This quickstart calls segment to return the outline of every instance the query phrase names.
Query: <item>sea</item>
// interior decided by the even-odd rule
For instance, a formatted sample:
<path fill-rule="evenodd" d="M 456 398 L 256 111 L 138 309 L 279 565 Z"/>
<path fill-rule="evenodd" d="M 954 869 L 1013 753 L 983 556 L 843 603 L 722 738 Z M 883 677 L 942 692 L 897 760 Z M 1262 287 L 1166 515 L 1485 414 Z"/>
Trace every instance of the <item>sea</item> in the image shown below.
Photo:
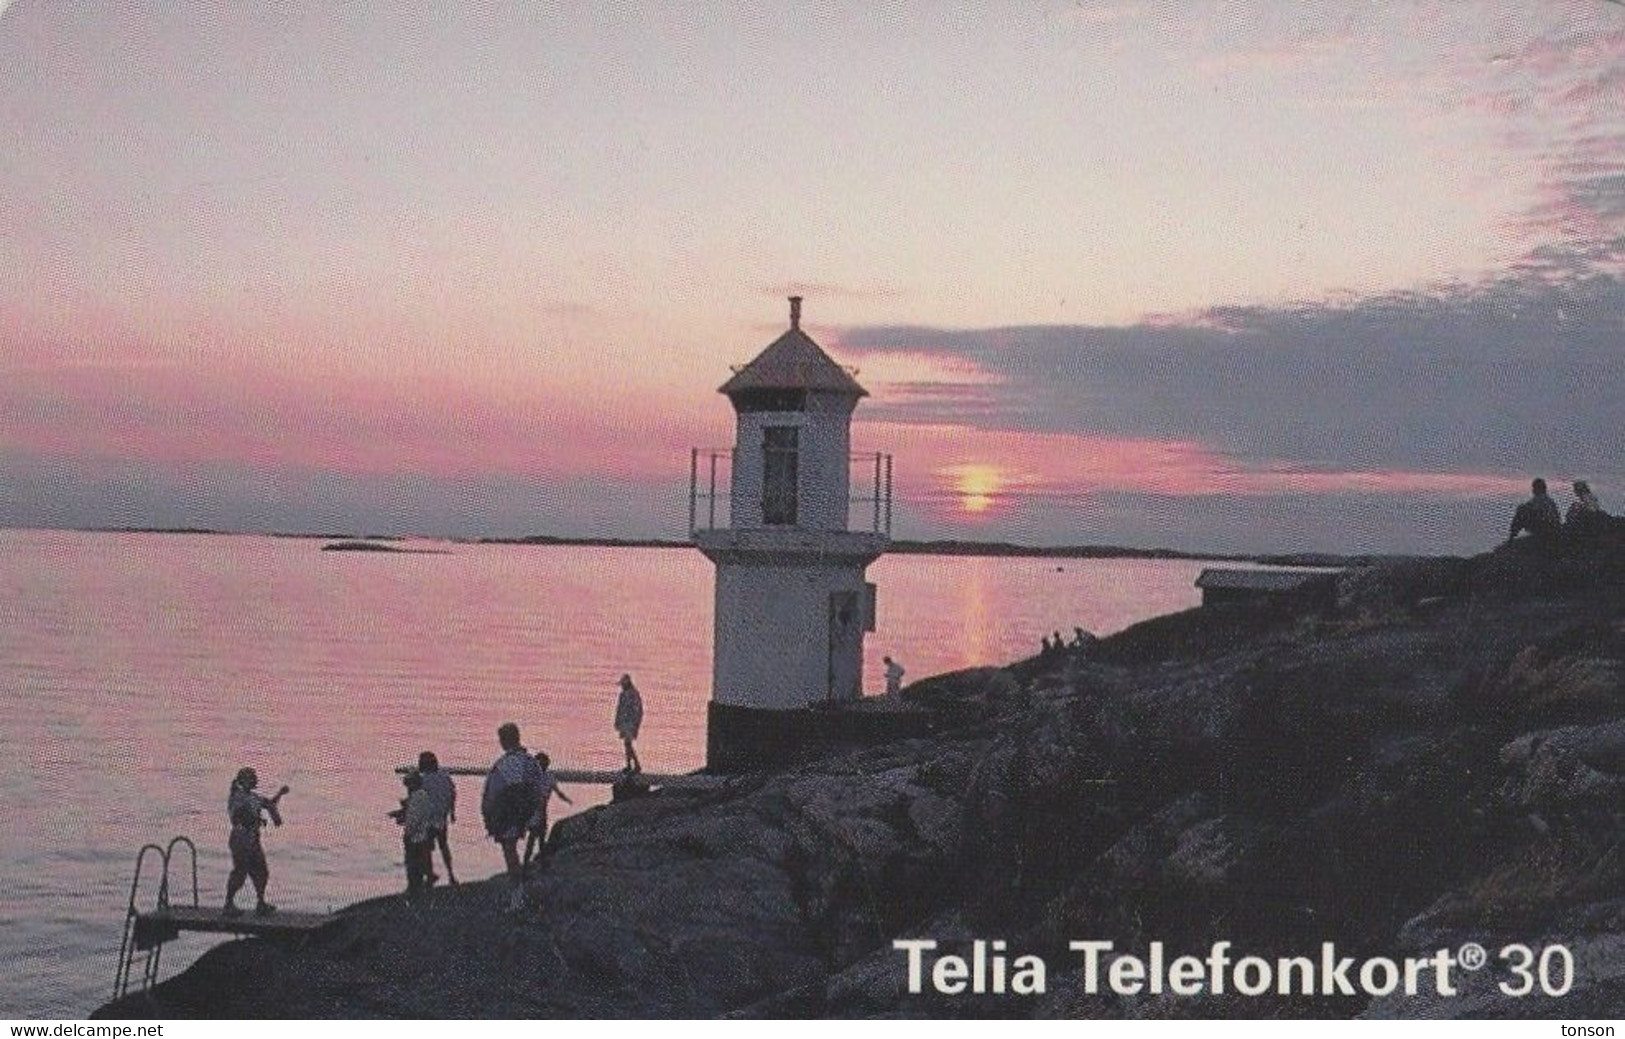
<path fill-rule="evenodd" d="M 633 674 L 647 708 L 639 750 L 646 771 L 681 772 L 703 765 L 712 624 L 713 568 L 696 550 L 398 542 L 407 552 L 323 552 L 320 539 L 273 536 L 0 530 L 0 964 L 0 1018 L 82 1018 L 110 997 L 138 848 L 184 834 L 197 843 L 201 901 L 219 903 L 228 871 L 226 795 L 238 767 L 253 766 L 267 791 L 288 784 L 283 828 L 266 830 L 271 900 L 285 909 L 325 910 L 403 890 L 399 830 L 386 816 L 402 794 L 394 769 L 431 748 L 445 765 L 487 766 L 498 752 L 494 730 L 506 720 L 520 724 L 528 748 L 548 750 L 559 768 L 618 768 L 622 754 L 611 724 L 620 674 Z M 1200 561 L 892 555 L 868 571 L 879 590 L 877 628 L 866 644 L 865 689 L 883 689 L 882 654 L 902 662 L 908 680 L 1030 656 L 1048 631 L 1110 633 L 1142 620 L 1197 605 Z M 501 871 L 500 852 L 480 833 L 477 778 L 458 781 L 463 817 L 451 830 L 459 878 L 482 879 Z M 163 976 L 183 968 L 219 938 L 184 936 L 164 950 Z M 576 807 L 555 804 L 554 817 L 603 803 L 602 787 L 567 787 Z M 191 899 L 190 869 L 172 876 L 172 900 Z M 150 907 L 157 879 L 149 869 L 136 897 Z"/>

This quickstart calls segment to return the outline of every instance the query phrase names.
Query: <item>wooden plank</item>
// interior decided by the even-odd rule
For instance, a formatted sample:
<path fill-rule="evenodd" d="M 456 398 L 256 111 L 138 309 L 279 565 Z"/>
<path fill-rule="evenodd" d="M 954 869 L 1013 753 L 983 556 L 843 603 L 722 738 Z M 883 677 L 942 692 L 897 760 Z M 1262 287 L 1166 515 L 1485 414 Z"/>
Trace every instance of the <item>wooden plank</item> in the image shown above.
<path fill-rule="evenodd" d="M 698 790 L 719 789 L 727 783 L 727 777 L 703 774 L 677 774 L 637 773 L 640 777 L 652 787 L 663 787 L 673 789 L 694 789 Z M 554 769 L 553 773 L 561 783 L 613 784 L 625 778 L 626 773 L 619 770 L 592 771 L 588 770 Z"/>
<path fill-rule="evenodd" d="M 652 787 L 700 790 L 719 789 L 726 785 L 727 777 L 700 773 L 680 774 L 667 774 L 643 772 L 637 774 Z M 589 770 L 554 768 L 552 772 L 560 783 L 595 784 L 614 784 L 624 778 L 626 773 L 620 770 Z M 488 774 L 489 768 L 483 767 L 442 765 L 439 770 L 453 776 L 482 777 Z M 412 770 L 413 766 L 397 766 L 395 772 L 403 775 Z"/>
<path fill-rule="evenodd" d="M 270 936 L 292 936 L 312 933 L 339 920 L 339 915 L 281 910 L 263 916 L 255 914 L 250 907 L 238 916 L 227 916 L 220 907 L 173 906 L 168 909 L 138 914 L 138 925 L 154 930 L 185 931 Z"/>

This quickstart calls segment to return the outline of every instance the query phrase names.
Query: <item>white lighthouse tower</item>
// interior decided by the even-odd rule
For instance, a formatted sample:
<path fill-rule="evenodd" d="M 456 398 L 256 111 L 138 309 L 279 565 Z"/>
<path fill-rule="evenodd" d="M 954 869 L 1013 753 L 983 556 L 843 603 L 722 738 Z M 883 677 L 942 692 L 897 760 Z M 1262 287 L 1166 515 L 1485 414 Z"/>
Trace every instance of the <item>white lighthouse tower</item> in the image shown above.
<path fill-rule="evenodd" d="M 833 361 L 800 327 L 800 297 L 790 297 L 790 328 L 720 387 L 738 413 L 735 445 L 731 451 L 694 451 L 691 472 L 691 528 L 695 544 L 716 566 L 713 693 L 708 724 L 708 764 L 726 771 L 781 761 L 820 726 L 808 708 L 838 705 L 861 697 L 864 633 L 875 629 L 875 590 L 865 579 L 866 568 L 889 544 L 891 459 L 883 454 L 852 455 L 850 444 L 850 417 L 865 391 L 852 374 Z M 719 488 L 718 472 L 727 470 L 726 492 Z M 861 492 L 853 494 L 855 460 Z M 726 517 L 717 515 L 726 493 Z"/>

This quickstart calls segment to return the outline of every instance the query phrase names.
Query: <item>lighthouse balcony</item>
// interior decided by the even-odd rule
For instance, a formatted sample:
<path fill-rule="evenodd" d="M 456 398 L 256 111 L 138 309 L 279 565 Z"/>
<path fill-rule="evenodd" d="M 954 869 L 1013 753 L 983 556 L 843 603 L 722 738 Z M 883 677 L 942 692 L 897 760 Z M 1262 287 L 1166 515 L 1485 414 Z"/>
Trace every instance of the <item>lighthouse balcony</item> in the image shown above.
<path fill-rule="evenodd" d="M 761 528 L 718 528 L 697 530 L 692 533 L 693 544 L 714 561 L 725 558 L 739 560 L 750 559 L 763 564 L 805 564 L 810 557 L 820 557 L 836 563 L 870 562 L 886 552 L 890 540 L 886 534 L 874 532 L 765 527 Z"/>
<path fill-rule="evenodd" d="M 741 464 L 738 450 L 694 448 L 691 453 L 689 531 L 697 546 L 730 543 L 748 545 L 865 550 L 872 545 L 883 551 L 892 533 L 892 455 L 879 452 L 820 455 L 806 452 L 784 464 L 770 458 L 753 465 Z"/>

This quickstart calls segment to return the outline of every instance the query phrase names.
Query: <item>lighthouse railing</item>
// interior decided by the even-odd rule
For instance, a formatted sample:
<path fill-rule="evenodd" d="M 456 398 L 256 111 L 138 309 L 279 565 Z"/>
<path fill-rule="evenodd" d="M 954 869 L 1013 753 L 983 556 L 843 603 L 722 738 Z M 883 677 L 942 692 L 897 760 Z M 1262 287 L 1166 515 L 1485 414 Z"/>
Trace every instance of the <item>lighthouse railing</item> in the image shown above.
<path fill-rule="evenodd" d="M 701 531 L 731 529 L 747 526 L 732 515 L 732 484 L 736 457 L 734 449 L 691 448 L 688 513 L 690 535 Z M 893 516 L 893 459 L 891 454 L 882 452 L 862 452 L 849 454 L 849 488 L 847 506 L 847 530 L 891 535 Z"/>
<path fill-rule="evenodd" d="M 883 533 L 889 537 L 892 531 L 892 455 L 882 452 L 851 453 L 849 460 L 850 483 L 849 500 L 848 529 L 863 530 L 867 519 L 867 530 L 873 533 Z M 860 472 L 866 480 L 867 488 L 858 482 Z M 854 512 L 859 518 L 854 521 Z"/>
<path fill-rule="evenodd" d="M 710 449 L 695 447 L 691 451 L 689 502 L 689 534 L 704 530 L 727 529 L 732 526 L 731 503 L 734 453 L 732 449 Z M 719 504 L 721 514 L 719 523 Z"/>

